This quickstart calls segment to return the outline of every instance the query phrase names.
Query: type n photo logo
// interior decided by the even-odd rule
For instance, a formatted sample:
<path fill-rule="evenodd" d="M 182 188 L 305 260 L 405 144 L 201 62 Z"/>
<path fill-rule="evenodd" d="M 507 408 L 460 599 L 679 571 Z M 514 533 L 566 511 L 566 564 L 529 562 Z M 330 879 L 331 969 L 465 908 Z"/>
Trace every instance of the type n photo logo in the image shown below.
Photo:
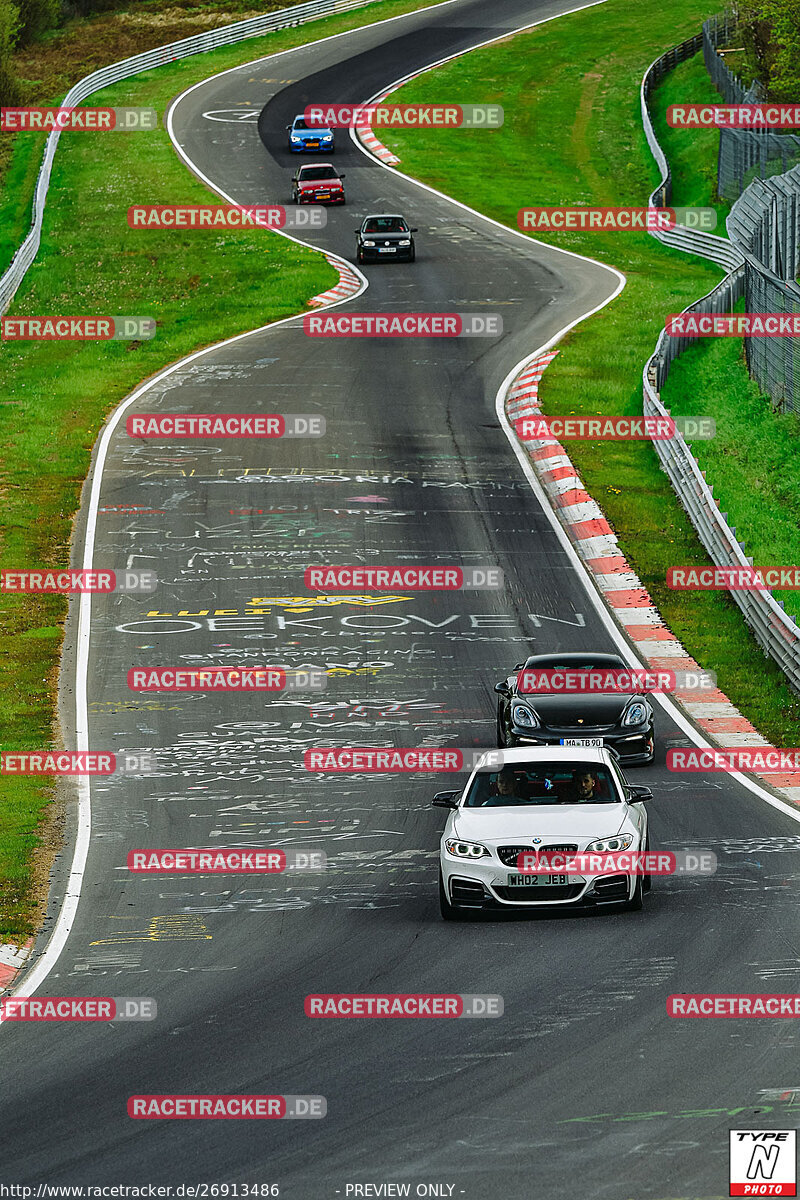
<path fill-rule="evenodd" d="M 765 1130 L 730 1130 L 729 1134 L 730 1140 L 730 1196 L 775 1197 L 793 1197 L 797 1195 L 796 1184 L 796 1130 L 777 1131 Z"/>

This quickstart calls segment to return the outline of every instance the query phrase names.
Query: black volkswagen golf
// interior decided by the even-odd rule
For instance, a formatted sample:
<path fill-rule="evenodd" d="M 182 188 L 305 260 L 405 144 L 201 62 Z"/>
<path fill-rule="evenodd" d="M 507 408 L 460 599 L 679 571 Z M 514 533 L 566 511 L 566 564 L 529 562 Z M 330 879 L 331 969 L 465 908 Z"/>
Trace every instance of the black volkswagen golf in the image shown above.
<path fill-rule="evenodd" d="M 513 674 L 494 686 L 498 695 L 497 716 L 497 746 L 508 748 L 527 745 L 604 745 L 616 751 L 622 763 L 646 765 L 654 760 L 654 714 L 649 701 L 633 680 L 628 690 L 623 690 L 632 670 L 617 655 L 586 653 L 563 653 L 533 656 L 515 666 Z"/>
<path fill-rule="evenodd" d="M 413 235 L 418 229 L 411 228 L 403 217 L 397 214 L 374 214 L 366 217 L 357 231 L 357 262 L 362 263 L 369 261 L 403 259 L 413 263 L 415 257 L 415 245 Z"/>

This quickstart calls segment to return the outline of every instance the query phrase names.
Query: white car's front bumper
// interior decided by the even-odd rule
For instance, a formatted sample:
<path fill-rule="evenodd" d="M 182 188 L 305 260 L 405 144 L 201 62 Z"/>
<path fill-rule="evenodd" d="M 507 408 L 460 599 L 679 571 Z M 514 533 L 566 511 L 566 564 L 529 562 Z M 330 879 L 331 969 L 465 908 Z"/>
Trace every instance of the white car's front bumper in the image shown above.
<path fill-rule="evenodd" d="M 540 908 L 556 905 L 623 903 L 633 897 L 637 881 L 636 876 L 610 875 L 567 875 L 564 883 L 552 884 L 549 875 L 527 875 L 500 862 L 494 855 L 481 859 L 466 859 L 454 856 L 441 847 L 440 862 L 443 881 L 449 901 L 458 907 L 487 908 L 494 906 L 515 908 Z M 521 885 L 508 883 L 511 877 L 537 881 Z"/>

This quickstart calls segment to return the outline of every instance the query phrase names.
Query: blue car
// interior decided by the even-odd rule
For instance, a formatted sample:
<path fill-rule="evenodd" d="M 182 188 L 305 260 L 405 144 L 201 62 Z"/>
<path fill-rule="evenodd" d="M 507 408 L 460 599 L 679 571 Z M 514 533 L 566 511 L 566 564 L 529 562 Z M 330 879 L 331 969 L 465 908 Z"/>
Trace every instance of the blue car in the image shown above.
<path fill-rule="evenodd" d="M 335 154 L 334 134 L 331 129 L 310 126 L 302 115 L 298 115 L 288 127 L 288 149 L 293 153 L 312 152 L 322 152 L 329 154 Z"/>

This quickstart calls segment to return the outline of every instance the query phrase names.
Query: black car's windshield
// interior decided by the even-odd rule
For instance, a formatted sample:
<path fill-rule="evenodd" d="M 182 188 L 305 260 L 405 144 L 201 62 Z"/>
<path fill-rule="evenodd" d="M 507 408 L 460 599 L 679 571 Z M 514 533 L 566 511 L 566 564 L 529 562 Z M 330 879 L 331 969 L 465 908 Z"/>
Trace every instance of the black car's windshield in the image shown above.
<path fill-rule="evenodd" d="M 566 671 L 617 670 L 625 669 L 625 665 L 621 659 L 614 656 L 606 655 L 598 657 L 588 655 L 577 660 L 566 662 L 556 656 L 538 656 L 534 659 L 527 662 L 525 669 L 529 670 Z"/>
<path fill-rule="evenodd" d="M 405 221 L 399 217 L 383 217 L 379 218 L 372 218 L 365 222 L 364 229 L 364 233 L 391 233 L 408 232 L 408 227 Z"/>
<path fill-rule="evenodd" d="M 540 695 L 592 692 L 598 694 L 618 693 L 637 690 L 630 682 L 631 676 L 621 659 L 615 656 L 586 654 L 570 659 L 555 655 L 535 656 L 527 660 L 523 669 L 516 674 L 515 688 L 520 695 L 529 694 Z"/>
<path fill-rule="evenodd" d="M 334 168 L 329 165 L 324 167 L 313 167 L 303 168 L 299 174 L 298 178 L 304 182 L 336 179 L 338 177 Z"/>
<path fill-rule="evenodd" d="M 465 807 L 505 807 L 542 805 L 595 803 L 599 804 L 620 803 L 622 799 L 617 785 L 608 767 L 602 763 L 580 763 L 538 762 L 534 764 L 507 764 L 499 770 L 485 770 L 476 774 L 465 801 Z"/>

